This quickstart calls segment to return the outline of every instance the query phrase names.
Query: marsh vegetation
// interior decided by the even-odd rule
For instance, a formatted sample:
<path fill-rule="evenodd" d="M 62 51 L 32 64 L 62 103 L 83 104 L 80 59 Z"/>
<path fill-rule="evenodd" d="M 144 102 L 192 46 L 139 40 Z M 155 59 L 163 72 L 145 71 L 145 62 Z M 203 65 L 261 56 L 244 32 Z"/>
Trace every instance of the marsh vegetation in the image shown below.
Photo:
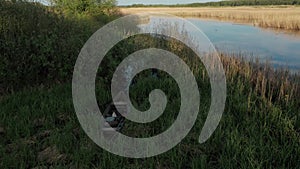
<path fill-rule="evenodd" d="M 91 12 L 87 9 L 78 11 L 74 10 L 83 8 L 48 8 L 38 4 L 0 1 L 1 5 L 0 54 L 0 163 L 0 168 L 142 168 L 293 168 L 300 168 L 300 113 L 299 109 L 300 101 L 300 75 L 292 74 L 287 70 L 275 69 L 270 65 L 244 59 L 242 54 L 220 54 L 227 78 L 227 98 L 225 111 L 219 126 L 211 138 L 204 144 L 198 144 L 198 138 L 210 105 L 210 83 L 204 66 L 191 50 L 176 40 L 163 37 L 155 37 L 147 35 L 134 36 L 123 41 L 110 50 L 100 66 L 96 81 L 97 82 L 96 93 L 100 110 L 104 110 L 111 100 L 110 87 L 111 77 L 118 64 L 127 56 L 135 51 L 151 47 L 161 48 L 172 52 L 181 57 L 190 67 L 194 74 L 200 89 L 201 99 L 200 111 L 195 125 L 187 137 L 173 149 L 161 155 L 145 159 L 134 159 L 124 158 L 110 153 L 97 146 L 83 131 L 78 121 L 73 107 L 71 81 L 73 68 L 81 47 L 92 33 L 107 22 L 120 16 L 116 8 L 93 7 Z M 151 77 L 150 70 L 145 70 L 135 78 L 136 84 L 130 87 L 132 103 L 139 109 L 144 110 L 149 108 L 148 94 L 152 89 L 159 88 L 165 92 L 169 99 L 167 107 L 162 117 L 151 124 L 135 124 L 127 121 L 123 130 L 124 134 L 140 137 L 158 134 L 168 128 L 176 117 L 180 103 L 180 98 L 178 87 L 173 79 L 163 72 L 158 71 L 158 78 Z"/>
<path fill-rule="evenodd" d="M 208 18 L 222 20 L 233 21 L 239 23 L 249 23 L 253 25 L 268 28 L 286 29 L 287 30 L 300 31 L 300 7 L 294 6 L 290 6 L 280 7 L 276 6 L 272 7 L 266 6 L 259 6 L 257 7 L 203 7 L 151 7 L 125 8 L 121 8 L 121 12 L 125 14 L 131 14 L 143 12 L 154 12 L 167 13 L 183 17 L 191 17 Z"/>

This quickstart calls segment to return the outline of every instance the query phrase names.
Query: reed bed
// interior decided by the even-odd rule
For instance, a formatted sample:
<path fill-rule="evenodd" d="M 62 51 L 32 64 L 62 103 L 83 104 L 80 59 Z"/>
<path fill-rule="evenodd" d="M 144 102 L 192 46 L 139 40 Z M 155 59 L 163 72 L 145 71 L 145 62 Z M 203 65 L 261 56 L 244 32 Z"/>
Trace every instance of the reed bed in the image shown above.
<path fill-rule="evenodd" d="M 230 83 L 235 83 L 240 80 L 244 84 L 249 84 L 251 90 L 249 90 L 249 98 L 253 94 L 261 96 L 264 100 L 270 104 L 278 103 L 287 105 L 291 104 L 291 101 L 297 101 L 300 96 L 300 77 L 298 73 L 292 74 L 289 70 L 283 69 L 276 69 L 271 65 L 267 62 L 265 63 L 261 63 L 257 60 L 252 60 L 246 59 L 242 56 L 238 54 L 224 54 L 224 53 L 220 55 L 226 74 L 227 80 Z"/>
<path fill-rule="evenodd" d="M 292 6 L 277 6 L 275 7 L 223 7 L 219 8 L 211 7 L 203 7 L 195 8 L 197 7 L 165 8 L 121 8 L 121 12 L 125 14 L 132 14 L 142 12 L 156 12 L 167 13 L 183 17 L 190 17 L 209 18 L 221 20 L 231 21 L 241 23 L 249 23 L 255 26 L 270 28 L 283 29 L 287 30 L 300 31 L 300 7 Z"/>
<path fill-rule="evenodd" d="M 268 60 L 264 62 L 258 59 L 254 56 L 249 56 L 246 54 L 237 52 L 218 52 L 226 75 L 227 87 L 232 88 L 228 90 L 242 89 L 242 91 L 238 91 L 251 98 L 254 96 L 259 96 L 263 104 L 274 105 L 281 107 L 290 106 L 300 104 L 299 100 L 300 94 L 300 73 L 294 73 L 285 68 L 275 68 Z M 154 39 L 143 36 L 141 37 L 136 37 L 137 42 L 151 42 L 149 46 L 155 48 L 164 46 L 166 50 L 170 51 L 181 57 L 190 67 L 196 78 L 200 81 L 208 82 L 209 78 L 205 69 L 201 62 L 193 52 L 185 48 L 181 43 L 176 40 L 166 38 L 167 42 L 159 41 L 162 39 Z M 145 48 L 144 44 L 136 43 L 142 46 L 138 48 Z"/>

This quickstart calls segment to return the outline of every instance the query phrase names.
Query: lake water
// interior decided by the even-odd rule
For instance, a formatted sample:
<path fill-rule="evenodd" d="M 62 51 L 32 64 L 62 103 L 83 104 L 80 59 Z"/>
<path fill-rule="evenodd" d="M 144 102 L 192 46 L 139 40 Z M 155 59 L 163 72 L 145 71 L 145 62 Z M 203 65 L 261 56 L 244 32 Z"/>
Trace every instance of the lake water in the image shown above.
<path fill-rule="evenodd" d="M 245 56 L 256 58 L 258 58 L 263 61 L 267 60 L 272 63 L 276 67 L 290 68 L 290 70 L 298 72 L 300 69 L 300 36 L 294 33 L 289 33 L 282 31 L 278 31 L 256 27 L 249 25 L 244 25 L 227 22 L 211 20 L 206 20 L 195 18 L 188 18 L 188 20 L 203 31 L 203 32 L 209 39 L 219 51 L 233 53 L 241 53 Z M 155 27 L 155 25 L 159 24 L 159 18 L 151 18 L 149 23 Z"/>
<path fill-rule="evenodd" d="M 300 70 L 300 36 L 292 33 L 274 31 L 248 25 L 235 24 L 233 23 L 217 21 L 194 19 L 189 19 L 191 22 L 203 31 L 214 45 L 220 50 L 226 52 L 241 52 L 248 56 L 253 55 L 253 57 L 261 58 L 262 60 L 267 59 L 271 61 L 273 65 L 277 67 L 280 66 L 287 67 L 293 70 Z"/>

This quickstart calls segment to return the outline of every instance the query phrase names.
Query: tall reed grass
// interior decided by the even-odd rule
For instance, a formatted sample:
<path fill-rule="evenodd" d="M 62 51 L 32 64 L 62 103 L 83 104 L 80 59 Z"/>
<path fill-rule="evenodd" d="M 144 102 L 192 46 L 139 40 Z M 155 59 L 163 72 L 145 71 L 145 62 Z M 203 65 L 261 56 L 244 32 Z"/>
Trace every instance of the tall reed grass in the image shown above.
<path fill-rule="evenodd" d="M 158 12 L 167 13 L 184 17 L 192 17 L 209 18 L 223 20 L 253 24 L 253 25 L 262 27 L 271 28 L 291 30 L 296 31 L 300 31 L 300 7 L 294 6 L 288 6 L 284 8 L 280 7 L 271 7 L 260 6 L 256 7 L 221 7 L 217 8 L 213 7 L 198 7 L 190 8 L 192 7 L 170 8 L 122 8 L 121 11 L 125 14 L 131 14 L 141 12 Z"/>
<path fill-rule="evenodd" d="M 229 82 L 234 83 L 238 80 L 245 84 L 249 84 L 252 88 L 249 94 L 253 94 L 260 95 L 264 99 L 271 104 L 276 103 L 293 104 L 290 102 L 296 102 L 300 96 L 300 75 L 297 73 L 291 73 L 289 70 L 281 68 L 275 69 L 269 62 L 261 63 L 257 60 L 247 59 L 239 54 L 234 54 L 220 54 L 225 70 L 228 83 Z"/>

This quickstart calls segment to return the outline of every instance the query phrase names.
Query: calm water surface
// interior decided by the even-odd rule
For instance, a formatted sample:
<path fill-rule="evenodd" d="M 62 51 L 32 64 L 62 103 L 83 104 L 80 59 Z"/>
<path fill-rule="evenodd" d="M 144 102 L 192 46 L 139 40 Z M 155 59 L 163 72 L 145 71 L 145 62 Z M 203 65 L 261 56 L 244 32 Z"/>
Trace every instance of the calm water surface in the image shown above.
<path fill-rule="evenodd" d="M 234 52 L 242 52 L 246 55 L 252 55 L 256 57 L 270 60 L 276 67 L 281 66 L 287 67 L 294 70 L 300 70 L 300 36 L 292 33 L 281 32 L 268 30 L 248 25 L 243 25 L 225 22 L 195 19 L 189 19 L 192 23 L 202 30 L 208 37 L 211 41 L 219 50 L 227 52 L 229 51 Z"/>
<path fill-rule="evenodd" d="M 206 20 L 195 18 L 189 18 L 188 20 L 203 31 L 204 34 L 206 35 L 219 51 L 233 53 L 241 53 L 245 56 L 257 58 L 261 60 L 267 60 L 271 62 L 276 68 L 281 67 L 288 68 L 293 71 L 300 72 L 300 36 L 295 33 L 289 33 L 282 31 L 278 31 L 256 27 L 249 25 L 244 25 L 227 22 L 211 20 Z M 151 18 L 149 24 L 155 26 L 159 24 L 159 18 Z"/>

